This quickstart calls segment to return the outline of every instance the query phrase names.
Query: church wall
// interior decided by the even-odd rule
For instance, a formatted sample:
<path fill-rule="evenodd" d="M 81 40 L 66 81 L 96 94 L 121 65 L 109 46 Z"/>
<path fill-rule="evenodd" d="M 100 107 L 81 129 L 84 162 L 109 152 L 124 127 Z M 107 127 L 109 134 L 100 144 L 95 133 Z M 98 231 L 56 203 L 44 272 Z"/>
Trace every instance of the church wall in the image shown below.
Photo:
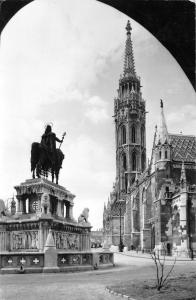
<path fill-rule="evenodd" d="M 154 204 L 154 207 L 155 211 L 154 209 L 155 214 L 154 219 L 155 237 L 155 245 L 160 245 L 161 241 L 161 216 L 160 211 L 161 213 L 161 208 L 160 201 L 156 201 Z"/>
<path fill-rule="evenodd" d="M 145 190 L 145 199 L 143 194 L 142 198 L 142 202 L 141 207 L 143 206 L 143 214 L 144 212 L 143 221 L 143 231 L 141 239 L 141 248 L 144 249 L 151 249 L 151 225 L 148 220 L 152 218 L 152 186 L 151 181 L 148 180 L 146 183 L 147 186 Z"/>
<path fill-rule="evenodd" d="M 112 220 L 112 244 L 117 246 L 119 244 L 120 240 L 120 217 L 116 216 L 116 217 L 114 216 Z M 123 238 L 124 232 L 124 217 L 121 217 L 121 234 Z"/>
<path fill-rule="evenodd" d="M 153 195 L 152 184 L 150 180 L 150 183 L 147 188 L 146 191 L 146 225 L 144 225 L 148 228 L 149 227 L 149 223 L 148 220 L 152 218 L 152 211 L 153 199 Z"/>
<path fill-rule="evenodd" d="M 164 162 L 162 163 L 158 163 L 157 165 L 157 169 L 155 174 L 156 180 L 156 188 L 157 192 L 160 191 L 160 190 L 162 186 L 165 182 L 166 179 L 171 177 L 171 171 L 170 162 Z"/>
<path fill-rule="evenodd" d="M 125 229 L 124 240 L 125 246 L 128 247 L 129 250 L 132 244 L 131 240 L 132 224 L 132 218 L 131 201 L 131 197 L 129 197 L 126 205 L 126 210 L 124 222 L 124 231 Z"/>
<path fill-rule="evenodd" d="M 161 215 L 160 219 L 161 225 L 161 242 L 163 243 L 167 241 L 168 241 L 168 237 L 166 233 L 167 229 L 167 225 L 171 217 L 172 208 L 171 207 L 171 202 L 166 200 L 161 200 L 160 203 L 160 211 Z"/>
<path fill-rule="evenodd" d="M 192 249 L 196 251 L 196 193 L 192 194 L 189 194 L 189 196 L 188 200 L 190 205 L 189 206 L 189 227 L 191 240 L 190 241 L 192 248 Z"/>

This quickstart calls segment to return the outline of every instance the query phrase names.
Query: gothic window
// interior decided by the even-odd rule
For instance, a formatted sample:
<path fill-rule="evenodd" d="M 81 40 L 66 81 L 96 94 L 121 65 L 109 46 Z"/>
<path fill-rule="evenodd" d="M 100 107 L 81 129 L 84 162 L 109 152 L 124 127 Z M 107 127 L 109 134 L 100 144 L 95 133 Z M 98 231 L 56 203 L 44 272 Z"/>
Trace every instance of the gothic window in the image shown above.
<path fill-rule="evenodd" d="M 125 177 L 125 190 L 127 193 L 128 181 L 128 174 L 126 172 Z"/>
<path fill-rule="evenodd" d="M 159 159 L 161 159 L 161 151 L 159 151 Z"/>
<path fill-rule="evenodd" d="M 127 163 L 126 156 L 125 152 L 122 156 L 122 162 L 124 171 L 125 170 L 127 170 Z"/>
<path fill-rule="evenodd" d="M 132 154 L 132 170 L 135 171 L 136 171 L 136 154 L 134 151 Z"/>
<path fill-rule="evenodd" d="M 136 143 L 136 129 L 134 125 L 133 124 L 131 132 L 132 134 L 132 143 Z"/>
<path fill-rule="evenodd" d="M 141 145 L 144 146 L 144 129 L 145 128 L 141 127 Z"/>
<path fill-rule="evenodd" d="M 165 152 L 165 158 L 166 160 L 168 156 L 167 155 L 167 149 Z"/>
<path fill-rule="evenodd" d="M 143 172 L 145 168 L 145 153 L 142 153 L 141 161 L 142 171 Z"/>
<path fill-rule="evenodd" d="M 121 129 L 121 132 L 122 144 L 126 144 L 126 128 L 124 124 Z"/>

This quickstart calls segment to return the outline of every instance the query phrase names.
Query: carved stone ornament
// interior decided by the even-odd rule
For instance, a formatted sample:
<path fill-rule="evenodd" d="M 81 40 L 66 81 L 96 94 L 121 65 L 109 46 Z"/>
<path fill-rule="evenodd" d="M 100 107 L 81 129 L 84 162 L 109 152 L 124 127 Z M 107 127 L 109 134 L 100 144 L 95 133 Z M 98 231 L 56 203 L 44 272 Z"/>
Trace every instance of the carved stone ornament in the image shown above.
<path fill-rule="evenodd" d="M 78 218 L 78 223 L 84 225 L 88 225 L 86 224 L 90 225 L 89 221 L 88 223 L 89 212 L 89 208 L 84 208 L 83 212 L 82 212 Z"/>
<path fill-rule="evenodd" d="M 50 198 L 49 194 L 45 193 L 43 193 L 43 195 L 41 197 L 41 207 L 42 213 L 46 213 L 47 214 L 49 213 L 50 205 Z"/>
<path fill-rule="evenodd" d="M 12 250 L 29 249 L 38 249 L 38 231 L 24 231 L 20 232 L 16 231 L 13 231 L 11 235 L 12 246 Z"/>

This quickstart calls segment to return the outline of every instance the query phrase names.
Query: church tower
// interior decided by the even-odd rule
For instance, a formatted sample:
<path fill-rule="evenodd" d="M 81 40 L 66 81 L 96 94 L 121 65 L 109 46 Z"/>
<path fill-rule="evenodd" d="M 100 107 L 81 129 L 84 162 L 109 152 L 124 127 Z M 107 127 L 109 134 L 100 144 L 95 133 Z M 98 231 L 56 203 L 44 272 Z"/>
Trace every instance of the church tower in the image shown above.
<path fill-rule="evenodd" d="M 117 199 L 125 198 L 122 195 L 126 195 L 137 176 L 137 175 L 142 173 L 146 167 L 146 139 L 145 116 L 145 102 L 142 98 L 140 80 L 136 73 L 134 59 L 131 35 L 132 29 L 129 20 L 126 27 L 126 33 L 127 35 L 125 48 L 124 65 L 123 75 L 121 75 L 119 82 L 118 95 L 114 102 L 115 133 L 116 145 L 116 189 L 118 193 Z"/>

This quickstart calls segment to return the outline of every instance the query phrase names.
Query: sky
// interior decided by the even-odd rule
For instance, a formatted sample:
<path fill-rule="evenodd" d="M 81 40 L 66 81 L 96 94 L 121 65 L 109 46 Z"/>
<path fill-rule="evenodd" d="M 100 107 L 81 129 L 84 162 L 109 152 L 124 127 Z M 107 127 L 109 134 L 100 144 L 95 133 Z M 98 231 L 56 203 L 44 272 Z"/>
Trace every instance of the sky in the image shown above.
<path fill-rule="evenodd" d="M 36 0 L 23 8 L 13 17 L 2 32 L 0 48 L 0 134 L 1 138 L 0 157 L 0 198 L 6 200 L 15 194 L 14 186 L 18 185 L 31 177 L 30 166 L 30 152 L 32 142 L 39 142 L 44 131 L 46 123 L 53 122 L 53 130 L 60 139 L 64 131 L 68 132 L 61 148 L 65 155 L 63 166 L 60 172 L 59 184 L 64 186 L 75 195 L 74 216 L 76 220 L 85 206 L 90 209 L 89 218 L 94 230 L 102 227 L 103 203 L 107 202 L 115 179 L 115 145 L 113 115 L 113 107 L 114 99 L 117 95 L 118 82 L 123 70 L 123 65 L 126 35 L 125 27 L 129 18 L 131 22 L 133 47 L 137 75 L 141 77 L 142 93 L 146 103 L 147 116 L 146 121 L 148 157 L 150 156 L 155 125 L 160 122 L 160 98 L 164 100 L 165 115 L 169 132 L 195 135 L 196 123 L 196 107 L 195 92 L 180 66 L 167 50 L 145 29 L 133 20 L 115 9 L 94 0 Z"/>

